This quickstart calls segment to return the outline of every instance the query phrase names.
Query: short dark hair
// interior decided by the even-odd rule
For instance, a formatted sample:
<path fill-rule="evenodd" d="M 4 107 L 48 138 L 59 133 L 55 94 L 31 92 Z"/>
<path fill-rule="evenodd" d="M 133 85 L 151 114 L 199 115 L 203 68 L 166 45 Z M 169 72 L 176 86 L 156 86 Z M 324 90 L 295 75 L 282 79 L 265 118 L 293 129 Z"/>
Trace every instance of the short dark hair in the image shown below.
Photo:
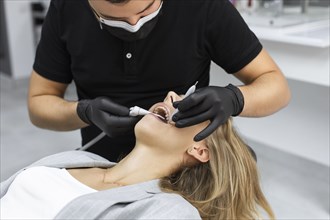
<path fill-rule="evenodd" d="M 118 3 L 118 4 L 122 3 L 126 3 L 130 1 L 131 0 L 105 0 L 107 1 L 114 4 Z"/>

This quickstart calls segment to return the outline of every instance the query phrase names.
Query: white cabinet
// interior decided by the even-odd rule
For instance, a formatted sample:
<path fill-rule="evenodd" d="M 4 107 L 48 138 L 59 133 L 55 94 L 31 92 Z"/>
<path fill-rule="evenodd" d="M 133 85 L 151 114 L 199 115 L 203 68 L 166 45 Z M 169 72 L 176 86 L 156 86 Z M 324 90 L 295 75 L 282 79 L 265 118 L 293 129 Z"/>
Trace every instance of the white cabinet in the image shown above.
<path fill-rule="evenodd" d="M 246 138 L 260 143 L 267 147 L 275 148 L 325 165 L 330 167 L 329 148 L 329 94 L 330 82 L 329 78 L 330 70 L 330 64 L 329 19 L 323 20 L 291 26 L 279 27 L 254 26 L 250 25 L 251 30 L 256 34 L 261 41 L 264 47 L 268 51 L 279 66 L 288 80 L 292 95 L 291 103 L 284 109 L 273 115 L 262 118 L 250 118 L 236 117 L 235 122 L 240 131 Z M 220 68 L 214 64 L 211 65 L 211 84 L 216 85 L 225 85 L 230 82 L 234 82 L 238 85 L 243 84 L 227 74 Z M 324 15 L 329 18 L 329 14 Z"/>
<path fill-rule="evenodd" d="M 321 21 L 284 28 L 272 28 L 250 27 L 262 41 L 264 45 L 282 69 L 286 77 L 304 82 L 313 83 L 326 86 L 330 86 L 329 71 L 329 61 L 330 47 L 329 30 L 330 26 L 328 20 Z"/>
<path fill-rule="evenodd" d="M 325 165 L 330 167 L 329 148 L 329 66 L 329 47 L 322 47 L 304 46 L 300 44 L 292 44 L 267 40 L 260 40 L 264 46 L 281 68 L 288 79 L 289 84 L 292 94 L 292 98 L 290 103 L 286 108 L 275 114 L 264 118 L 250 118 L 236 117 L 235 122 L 240 131 L 246 138 L 260 143 L 267 147 L 275 148 Z M 220 68 L 214 64 L 211 65 L 211 84 L 216 85 L 224 85 L 233 82 L 233 78 L 227 74 Z M 237 85 L 241 84 L 238 80 L 234 80 Z"/>
<path fill-rule="evenodd" d="M 39 5 L 43 6 L 43 11 L 44 12 L 40 13 L 41 19 L 45 16 L 45 12 L 46 12 L 49 4 L 49 0 L 3 0 L 5 24 L 6 29 L 5 33 L 0 34 L 6 34 L 8 53 L 5 55 L 8 57 L 10 68 L 10 73 L 6 73 L 12 77 L 10 78 L 16 79 L 25 78 L 29 76 L 32 70 L 35 54 L 36 48 L 36 44 L 38 41 L 40 33 L 40 26 L 36 26 L 36 12 L 33 12 L 33 5 L 39 4 Z"/>
<path fill-rule="evenodd" d="M 294 44 L 284 43 L 279 43 L 268 41 L 263 41 L 264 46 L 271 54 L 273 58 L 278 64 L 281 68 L 287 78 L 302 81 L 304 82 L 317 84 L 325 86 L 330 86 L 329 73 L 330 73 L 329 66 L 329 58 L 330 54 L 329 47 L 320 47 L 306 46 Z"/>
<path fill-rule="evenodd" d="M 15 79 L 24 78 L 30 75 L 35 54 L 35 46 L 33 28 L 31 5 L 31 1 L 27 0 L 4 0 L 4 3 L 6 26 L 7 29 L 5 34 L 7 34 L 10 65 L 11 69 L 11 77 Z"/>

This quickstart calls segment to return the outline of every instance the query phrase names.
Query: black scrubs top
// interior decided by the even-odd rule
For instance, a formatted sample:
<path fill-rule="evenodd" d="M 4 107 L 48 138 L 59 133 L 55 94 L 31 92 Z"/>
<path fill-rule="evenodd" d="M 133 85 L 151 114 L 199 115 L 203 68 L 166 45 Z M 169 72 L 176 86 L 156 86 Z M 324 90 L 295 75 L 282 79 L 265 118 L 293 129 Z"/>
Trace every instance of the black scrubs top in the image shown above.
<path fill-rule="evenodd" d="M 209 84 L 210 61 L 213 61 L 229 73 L 233 73 L 241 69 L 256 57 L 262 49 L 260 42 L 247 26 L 237 11 L 228 0 L 164 0 L 157 24 L 150 34 L 144 39 L 132 42 L 125 42 L 112 35 L 107 31 L 101 28 L 89 5 L 87 0 L 52 0 L 43 26 L 41 39 L 39 43 L 33 68 L 39 74 L 47 79 L 62 83 L 69 83 L 73 80 L 76 86 L 79 99 L 91 99 L 101 96 L 109 96 L 113 101 L 128 107 L 136 105 L 147 109 L 155 103 L 163 100 L 168 91 L 174 91 L 180 94 L 185 93 L 187 89 L 197 81 L 199 81 L 197 87 L 203 87 Z M 134 134 L 130 136 L 120 137 L 111 139 L 106 137 L 88 149 L 113 161 L 123 153 L 128 153 L 134 145 L 135 141 Z M 94 126 L 81 129 L 83 145 L 88 142 L 99 134 L 101 130 Z"/>

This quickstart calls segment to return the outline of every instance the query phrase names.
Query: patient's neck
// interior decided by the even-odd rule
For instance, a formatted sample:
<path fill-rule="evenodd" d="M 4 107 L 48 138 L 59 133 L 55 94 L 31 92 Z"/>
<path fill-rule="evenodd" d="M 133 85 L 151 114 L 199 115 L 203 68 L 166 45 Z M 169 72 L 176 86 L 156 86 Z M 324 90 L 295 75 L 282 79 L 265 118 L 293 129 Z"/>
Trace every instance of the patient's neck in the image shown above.
<path fill-rule="evenodd" d="M 180 162 L 180 157 L 167 154 L 149 146 L 145 146 L 141 144 L 137 144 L 130 154 L 129 154 L 115 166 L 113 167 L 106 173 L 105 182 L 112 183 L 116 183 L 122 185 L 129 185 L 147 181 L 160 178 L 169 175 L 175 171 L 175 168 L 179 166 Z"/>

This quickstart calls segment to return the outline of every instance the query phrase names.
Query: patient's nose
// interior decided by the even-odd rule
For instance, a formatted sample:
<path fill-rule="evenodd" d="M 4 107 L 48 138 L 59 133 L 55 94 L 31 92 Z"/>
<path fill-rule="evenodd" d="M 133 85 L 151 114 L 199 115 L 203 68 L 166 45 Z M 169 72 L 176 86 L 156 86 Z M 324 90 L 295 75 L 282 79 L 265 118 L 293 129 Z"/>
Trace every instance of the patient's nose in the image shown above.
<path fill-rule="evenodd" d="M 165 103 L 172 105 L 173 102 L 182 100 L 182 99 L 179 95 L 172 91 L 168 92 L 168 93 L 164 100 Z"/>

